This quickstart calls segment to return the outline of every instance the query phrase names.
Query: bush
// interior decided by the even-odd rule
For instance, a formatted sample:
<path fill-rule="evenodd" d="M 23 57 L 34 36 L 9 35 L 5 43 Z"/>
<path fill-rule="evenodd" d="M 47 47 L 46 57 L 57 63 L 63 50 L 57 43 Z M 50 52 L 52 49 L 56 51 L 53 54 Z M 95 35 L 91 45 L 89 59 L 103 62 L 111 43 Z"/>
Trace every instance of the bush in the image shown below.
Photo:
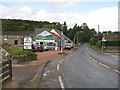
<path fill-rule="evenodd" d="M 102 42 L 104 45 L 109 46 L 120 46 L 120 41 L 105 41 L 107 42 Z"/>
<path fill-rule="evenodd" d="M 95 45 L 96 47 L 101 48 L 102 46 L 101 41 L 98 41 Z"/>
<path fill-rule="evenodd" d="M 3 47 L 8 53 L 9 51 L 9 55 L 10 54 L 15 58 L 17 58 L 20 62 L 23 61 L 32 60 L 36 60 L 37 59 L 37 55 L 35 54 L 36 53 L 28 50 L 23 50 L 23 48 L 15 46 L 13 47 L 8 46 L 10 45 L 3 45 Z"/>
<path fill-rule="evenodd" d="M 15 52 L 12 54 L 17 55 L 21 55 L 30 56 L 34 56 L 36 54 L 34 52 L 26 50 L 19 50 Z"/>
<path fill-rule="evenodd" d="M 90 44 L 93 45 L 95 45 L 96 41 L 95 38 L 91 38 L 90 40 Z"/>

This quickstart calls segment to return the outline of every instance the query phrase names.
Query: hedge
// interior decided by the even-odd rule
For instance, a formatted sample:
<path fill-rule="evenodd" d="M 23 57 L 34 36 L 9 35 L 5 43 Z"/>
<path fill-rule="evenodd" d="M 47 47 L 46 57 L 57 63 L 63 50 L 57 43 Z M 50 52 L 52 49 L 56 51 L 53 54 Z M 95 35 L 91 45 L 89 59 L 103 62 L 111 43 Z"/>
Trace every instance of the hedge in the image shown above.
<path fill-rule="evenodd" d="M 37 60 L 37 56 L 36 53 L 29 50 L 24 50 L 24 49 L 20 47 L 14 46 L 11 47 L 7 45 L 3 45 L 3 48 L 8 52 L 10 52 L 8 53 L 12 55 L 14 60 L 12 61 L 20 62 L 33 60 Z"/>
<path fill-rule="evenodd" d="M 36 54 L 34 52 L 26 50 L 19 50 L 15 52 L 12 54 L 17 55 L 23 55 L 30 56 L 34 56 Z"/>
<path fill-rule="evenodd" d="M 102 44 L 104 44 L 106 46 L 120 46 L 120 41 L 107 41 L 103 42 L 102 40 Z"/>
<path fill-rule="evenodd" d="M 101 41 L 99 41 L 94 45 L 97 46 L 99 48 L 101 48 L 102 44 Z"/>

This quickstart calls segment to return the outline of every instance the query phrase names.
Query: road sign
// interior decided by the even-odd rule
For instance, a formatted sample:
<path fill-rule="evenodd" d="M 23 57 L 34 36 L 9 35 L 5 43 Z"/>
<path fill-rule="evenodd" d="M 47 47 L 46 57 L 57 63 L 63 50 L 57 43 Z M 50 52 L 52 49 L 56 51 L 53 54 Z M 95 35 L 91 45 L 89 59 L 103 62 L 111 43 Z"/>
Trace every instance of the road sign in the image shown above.
<path fill-rule="evenodd" d="M 24 40 L 24 49 L 32 49 L 32 38 L 30 37 L 25 37 Z"/>
<path fill-rule="evenodd" d="M 103 36 L 102 41 L 106 41 L 106 40 Z"/>

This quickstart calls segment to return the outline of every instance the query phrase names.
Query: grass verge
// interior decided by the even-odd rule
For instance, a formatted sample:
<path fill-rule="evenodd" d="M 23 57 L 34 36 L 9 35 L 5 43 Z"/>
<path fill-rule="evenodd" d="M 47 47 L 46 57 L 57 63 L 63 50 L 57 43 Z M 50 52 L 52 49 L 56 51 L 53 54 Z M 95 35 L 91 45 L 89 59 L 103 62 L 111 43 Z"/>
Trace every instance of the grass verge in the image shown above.
<path fill-rule="evenodd" d="M 102 51 L 101 48 L 94 46 L 90 46 L 91 48 L 97 51 Z"/>

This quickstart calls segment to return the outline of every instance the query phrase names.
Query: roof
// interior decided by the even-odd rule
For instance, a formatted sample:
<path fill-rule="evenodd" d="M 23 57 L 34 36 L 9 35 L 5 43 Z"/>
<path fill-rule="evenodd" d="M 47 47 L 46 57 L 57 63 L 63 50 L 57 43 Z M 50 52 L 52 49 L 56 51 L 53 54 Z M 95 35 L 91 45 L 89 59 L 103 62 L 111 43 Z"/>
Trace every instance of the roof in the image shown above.
<path fill-rule="evenodd" d="M 116 40 L 120 39 L 120 36 L 116 35 L 105 35 L 105 37 L 104 35 L 105 39 L 110 40 Z"/>
<path fill-rule="evenodd" d="M 37 35 L 45 31 L 47 31 L 50 32 L 51 34 L 54 35 L 55 37 L 59 39 L 61 38 L 61 35 L 64 39 L 66 39 L 72 42 L 72 40 L 71 40 L 65 36 L 64 34 L 62 34 L 62 32 L 60 30 L 54 29 L 58 34 L 55 33 L 54 32 L 50 32 L 52 29 L 49 28 L 35 28 L 34 31 L 4 31 L 2 32 L 2 35 L 23 35 L 23 36 L 32 36 L 32 37 L 35 37 Z M 59 35 L 58 35 L 59 34 Z"/>
<path fill-rule="evenodd" d="M 35 36 L 43 32 L 44 31 L 48 31 L 49 32 L 53 29 L 48 28 L 35 28 L 34 36 Z M 74 42 L 68 38 L 63 34 L 62 33 L 60 30 L 56 29 L 54 29 L 60 36 L 59 36 L 56 34 L 52 32 L 50 33 L 53 34 L 55 35 L 53 36 L 57 36 L 55 37 L 60 38 L 62 35 L 63 38 L 72 42 Z"/>
<path fill-rule="evenodd" d="M 2 35 L 18 35 L 29 36 L 33 36 L 34 31 L 2 31 Z"/>
<path fill-rule="evenodd" d="M 35 28 L 34 31 L 34 36 L 35 36 L 45 31 L 49 31 L 48 32 L 52 29 L 44 28 Z"/>
<path fill-rule="evenodd" d="M 49 32 L 57 38 L 60 39 L 61 37 L 56 34 L 52 32 Z"/>

